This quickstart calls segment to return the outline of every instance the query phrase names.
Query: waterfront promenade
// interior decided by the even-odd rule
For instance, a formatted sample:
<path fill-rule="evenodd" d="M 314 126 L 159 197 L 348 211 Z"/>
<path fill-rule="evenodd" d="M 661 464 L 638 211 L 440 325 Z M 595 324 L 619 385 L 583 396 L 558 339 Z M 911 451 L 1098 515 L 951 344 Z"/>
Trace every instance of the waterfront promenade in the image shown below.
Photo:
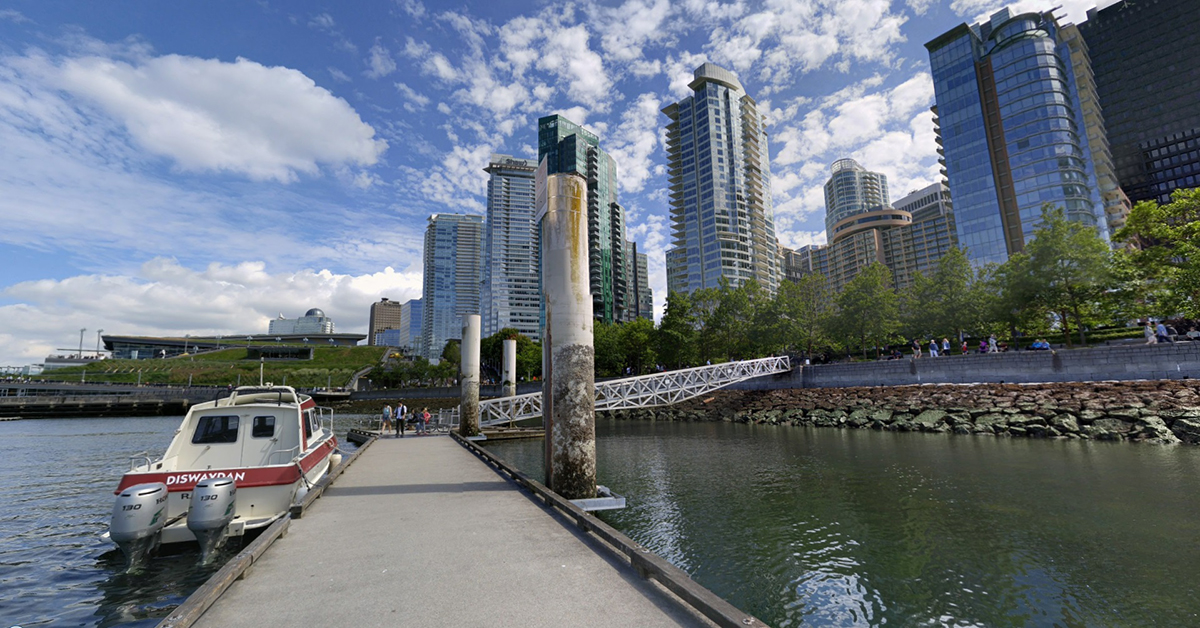
<path fill-rule="evenodd" d="M 377 440 L 264 555 L 245 579 L 235 582 L 195 625 L 208 628 L 299 624 L 378 626 L 699 626 L 712 625 L 601 547 L 598 542 L 570 525 L 450 438 L 438 437 Z"/>

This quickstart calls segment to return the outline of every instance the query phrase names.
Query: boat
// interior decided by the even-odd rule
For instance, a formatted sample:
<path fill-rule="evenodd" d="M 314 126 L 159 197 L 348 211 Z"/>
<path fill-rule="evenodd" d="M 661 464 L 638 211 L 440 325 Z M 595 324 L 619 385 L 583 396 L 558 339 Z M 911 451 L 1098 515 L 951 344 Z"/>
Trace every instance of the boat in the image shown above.
<path fill-rule="evenodd" d="M 191 406 L 161 459 L 142 456 L 133 457 L 115 492 L 117 496 L 107 537 L 122 549 L 131 567 L 160 546 L 199 542 L 203 561 L 228 538 L 242 536 L 264 528 L 285 515 L 341 458 L 332 425 L 333 409 L 318 407 L 311 397 L 286 386 L 266 385 L 234 388 L 228 396 Z"/>

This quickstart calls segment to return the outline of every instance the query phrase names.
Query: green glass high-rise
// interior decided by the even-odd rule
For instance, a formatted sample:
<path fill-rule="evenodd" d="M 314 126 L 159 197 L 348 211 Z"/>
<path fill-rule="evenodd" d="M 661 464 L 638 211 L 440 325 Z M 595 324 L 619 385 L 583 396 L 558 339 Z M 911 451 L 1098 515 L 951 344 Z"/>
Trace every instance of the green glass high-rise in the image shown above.
<path fill-rule="evenodd" d="M 626 247 L 624 211 L 617 201 L 617 169 L 615 161 L 600 148 L 597 136 L 560 115 L 552 115 L 538 119 L 538 163 L 547 162 L 547 174 L 578 173 L 587 179 L 588 236 L 590 288 L 595 317 L 605 322 L 624 322 L 636 318 L 636 311 L 631 311 L 627 292 L 629 265 L 626 259 Z"/>

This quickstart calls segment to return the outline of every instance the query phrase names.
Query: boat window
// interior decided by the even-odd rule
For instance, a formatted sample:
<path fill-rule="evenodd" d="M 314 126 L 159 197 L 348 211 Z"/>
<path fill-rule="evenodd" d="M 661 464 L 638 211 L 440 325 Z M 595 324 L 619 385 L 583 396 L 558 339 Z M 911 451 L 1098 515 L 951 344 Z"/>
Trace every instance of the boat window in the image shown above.
<path fill-rule="evenodd" d="M 266 438 L 273 437 L 275 432 L 275 416 L 257 416 L 253 418 L 252 431 L 252 437 L 261 438 Z"/>
<path fill-rule="evenodd" d="M 197 427 L 192 439 L 192 444 L 208 444 L 231 443 L 237 442 L 239 420 L 239 416 L 203 416 L 199 418 Z"/>
<path fill-rule="evenodd" d="M 311 438 L 313 431 L 310 419 L 311 415 L 311 411 L 305 411 L 302 415 L 302 420 L 301 420 L 305 438 L 305 440 Z"/>

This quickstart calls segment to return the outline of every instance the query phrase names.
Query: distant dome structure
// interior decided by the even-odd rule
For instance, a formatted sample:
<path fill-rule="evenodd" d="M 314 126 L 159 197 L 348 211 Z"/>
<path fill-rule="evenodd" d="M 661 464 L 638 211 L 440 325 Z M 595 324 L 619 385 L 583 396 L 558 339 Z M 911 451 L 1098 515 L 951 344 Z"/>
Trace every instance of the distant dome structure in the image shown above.
<path fill-rule="evenodd" d="M 317 308 L 312 308 L 306 312 L 305 317 L 325 317 L 325 313 L 321 309 Z"/>

